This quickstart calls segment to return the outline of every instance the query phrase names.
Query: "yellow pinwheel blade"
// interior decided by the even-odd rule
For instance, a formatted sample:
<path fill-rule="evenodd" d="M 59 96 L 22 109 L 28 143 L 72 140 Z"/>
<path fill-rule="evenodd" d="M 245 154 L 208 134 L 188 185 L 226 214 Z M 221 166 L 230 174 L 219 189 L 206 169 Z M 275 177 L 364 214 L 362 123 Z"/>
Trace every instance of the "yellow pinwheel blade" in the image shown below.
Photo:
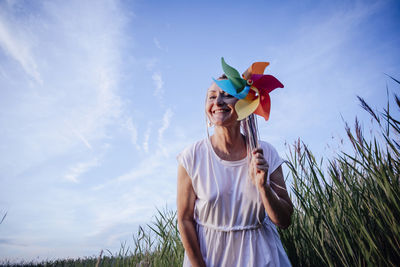
<path fill-rule="evenodd" d="M 255 98 L 249 97 L 243 98 L 245 99 L 240 99 L 235 105 L 235 109 L 238 116 L 238 120 L 241 120 L 245 118 L 251 114 L 256 110 L 259 105 L 260 101 L 260 97 L 258 94 Z"/>

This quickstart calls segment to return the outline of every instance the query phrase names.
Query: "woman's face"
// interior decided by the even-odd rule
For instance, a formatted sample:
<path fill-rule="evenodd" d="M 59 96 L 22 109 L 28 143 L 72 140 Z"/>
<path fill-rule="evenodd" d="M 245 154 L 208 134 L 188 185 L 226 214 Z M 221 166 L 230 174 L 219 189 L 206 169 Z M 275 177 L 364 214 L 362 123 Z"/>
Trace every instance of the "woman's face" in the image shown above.
<path fill-rule="evenodd" d="M 219 126 L 232 126 L 238 124 L 237 118 L 238 118 L 234 107 L 238 99 L 228 94 L 221 89 L 220 89 L 214 82 L 208 90 L 207 94 L 205 110 L 208 117 L 212 124 Z"/>

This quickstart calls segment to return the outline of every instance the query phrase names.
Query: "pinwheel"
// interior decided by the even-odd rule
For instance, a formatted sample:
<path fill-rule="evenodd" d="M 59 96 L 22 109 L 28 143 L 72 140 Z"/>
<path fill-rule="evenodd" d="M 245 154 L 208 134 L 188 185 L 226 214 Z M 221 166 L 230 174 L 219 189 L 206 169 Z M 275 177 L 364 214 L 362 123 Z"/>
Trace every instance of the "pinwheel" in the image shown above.
<path fill-rule="evenodd" d="M 241 76 L 238 71 L 226 63 L 222 56 L 221 61 L 223 70 L 228 79 L 226 80 L 218 80 L 214 79 L 215 83 L 225 92 L 239 99 L 239 101 L 234 105 L 238 116 L 238 120 L 243 120 L 253 113 L 262 116 L 267 121 L 269 118 L 271 103 L 269 93 L 275 89 L 284 87 L 282 83 L 272 75 L 264 75 L 264 70 L 270 64 L 267 62 L 254 62 Z"/>

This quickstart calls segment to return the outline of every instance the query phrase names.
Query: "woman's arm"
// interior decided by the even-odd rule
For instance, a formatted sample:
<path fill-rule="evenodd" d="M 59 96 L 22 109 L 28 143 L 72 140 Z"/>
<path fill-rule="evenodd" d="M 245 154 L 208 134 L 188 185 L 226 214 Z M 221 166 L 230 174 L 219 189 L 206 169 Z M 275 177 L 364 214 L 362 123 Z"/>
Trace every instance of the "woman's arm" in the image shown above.
<path fill-rule="evenodd" d="M 192 183 L 190 178 L 183 166 L 179 165 L 178 167 L 177 196 L 177 204 L 178 226 L 181 237 L 182 242 L 188 257 L 190 261 L 193 266 L 206 266 L 202 257 L 195 227 L 194 214 L 194 208 L 196 197 L 196 195 L 193 189 Z"/>
<path fill-rule="evenodd" d="M 293 212 L 293 205 L 288 194 L 285 183 L 281 166 L 278 167 L 270 176 L 270 185 L 266 184 L 267 175 L 269 166 L 263 155 L 263 150 L 259 148 L 253 151 L 253 155 L 251 164 L 252 172 L 254 175 L 254 181 L 260 192 L 263 204 L 267 212 L 269 217 L 273 223 L 282 228 L 287 228 L 291 222 L 291 216 Z"/>

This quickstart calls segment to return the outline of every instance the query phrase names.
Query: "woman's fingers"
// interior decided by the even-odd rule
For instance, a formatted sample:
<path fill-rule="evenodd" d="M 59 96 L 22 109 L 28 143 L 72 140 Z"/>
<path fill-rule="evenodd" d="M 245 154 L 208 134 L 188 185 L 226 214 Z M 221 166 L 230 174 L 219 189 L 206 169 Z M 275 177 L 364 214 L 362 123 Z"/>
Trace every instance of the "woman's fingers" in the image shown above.
<path fill-rule="evenodd" d="M 263 152 L 264 151 L 260 148 L 257 148 L 252 151 L 253 155 L 253 158 L 260 159 L 264 159 Z"/>
<path fill-rule="evenodd" d="M 258 171 L 268 172 L 269 165 L 268 164 L 263 155 L 263 151 L 261 148 L 257 148 L 252 151 L 253 155 L 252 159 L 254 166 L 257 170 Z"/>
<path fill-rule="evenodd" d="M 258 153 L 263 154 L 263 149 L 259 148 L 255 148 L 252 152 L 253 154 L 257 154 Z"/>
<path fill-rule="evenodd" d="M 269 166 L 267 165 L 257 165 L 257 169 L 261 171 L 268 172 Z"/>
<path fill-rule="evenodd" d="M 257 165 L 260 164 L 267 164 L 266 160 L 263 158 L 255 158 L 255 161 Z"/>
<path fill-rule="evenodd" d="M 256 169 L 264 171 L 268 171 L 269 166 L 267 162 L 264 160 L 255 160 L 254 163 L 253 163 Z"/>
<path fill-rule="evenodd" d="M 254 161 L 256 165 L 268 165 L 268 164 L 264 157 L 254 157 L 253 159 L 253 163 Z"/>
<path fill-rule="evenodd" d="M 253 163 L 256 168 L 263 171 L 267 171 L 269 167 L 269 165 L 267 161 L 266 161 L 264 157 L 254 157 L 253 159 Z"/>

